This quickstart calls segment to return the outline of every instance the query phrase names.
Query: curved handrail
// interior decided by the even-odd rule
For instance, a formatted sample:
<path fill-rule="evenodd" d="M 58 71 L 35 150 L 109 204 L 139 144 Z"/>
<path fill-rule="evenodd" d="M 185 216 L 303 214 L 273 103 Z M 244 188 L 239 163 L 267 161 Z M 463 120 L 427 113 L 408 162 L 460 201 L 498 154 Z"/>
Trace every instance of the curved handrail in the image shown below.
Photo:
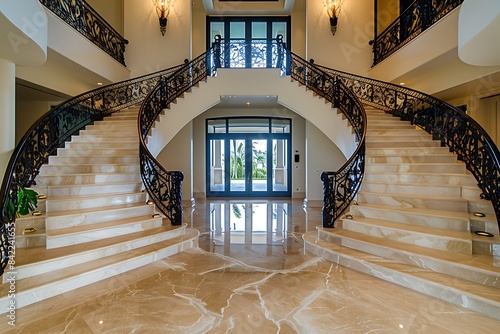
<path fill-rule="evenodd" d="M 215 68 L 210 68 L 206 65 L 215 62 L 209 60 L 212 56 L 212 48 L 190 62 L 185 64 L 176 71 L 162 78 L 141 104 L 138 120 L 138 129 L 140 137 L 140 145 L 139 152 L 140 158 L 141 174 L 144 186 L 157 207 L 170 221 L 174 225 L 181 225 L 183 217 L 181 185 L 184 177 L 181 171 L 168 171 L 159 163 L 149 150 L 146 143 L 149 134 L 160 113 L 179 97 L 191 88 L 215 72 Z"/>
<path fill-rule="evenodd" d="M 40 0 L 41 4 L 51 11 L 69 25 L 120 63 L 125 66 L 124 51 L 125 53 L 125 46 L 129 42 L 123 37 L 84 0 L 75 1 L 61 0 Z"/>
<path fill-rule="evenodd" d="M 8 217 L 7 201 L 9 197 L 12 204 L 17 205 L 17 193 L 19 187 L 28 187 L 34 184 L 34 180 L 38 173 L 41 166 L 48 161 L 48 156 L 52 154 L 76 133 L 87 125 L 108 115 L 115 111 L 141 102 L 147 94 L 157 83 L 160 77 L 172 73 L 184 65 L 179 65 L 168 69 L 95 89 L 72 98 L 62 103 L 43 115 L 29 128 L 16 147 L 7 166 L 0 191 L 0 275 L 7 265 L 6 244 L 15 237 L 14 231 L 15 217 Z"/>
<path fill-rule="evenodd" d="M 422 128 L 432 135 L 434 140 L 440 140 L 443 146 L 448 146 L 451 152 L 457 153 L 457 158 L 465 163 L 467 168 L 475 177 L 479 187 L 482 191 L 481 198 L 492 201 L 498 224 L 500 229 L 500 151 L 486 131 L 471 117 L 464 112 L 436 98 L 418 91 L 386 82 L 359 76 L 321 66 L 315 65 L 322 70 L 338 77 L 348 87 L 365 103 L 393 114 Z"/>
<path fill-rule="evenodd" d="M 296 80 L 328 101 L 342 112 L 353 128 L 358 144 L 357 148 L 344 164 L 336 171 L 326 171 L 321 174 L 324 192 L 323 197 L 324 203 L 322 213 L 323 227 L 334 227 L 335 222 L 349 206 L 359 189 L 364 176 L 365 156 L 366 146 L 365 142 L 366 132 L 366 113 L 362 104 L 356 96 L 343 82 L 338 79 L 338 75 L 333 75 L 317 67 L 298 56 L 290 52 L 289 69 L 292 79 Z"/>

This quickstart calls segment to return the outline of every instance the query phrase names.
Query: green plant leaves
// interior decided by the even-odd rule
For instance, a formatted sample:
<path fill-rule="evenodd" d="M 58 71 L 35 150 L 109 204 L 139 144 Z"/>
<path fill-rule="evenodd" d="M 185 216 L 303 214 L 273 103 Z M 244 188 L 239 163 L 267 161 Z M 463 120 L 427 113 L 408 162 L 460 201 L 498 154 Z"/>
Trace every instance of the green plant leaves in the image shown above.
<path fill-rule="evenodd" d="M 22 215 L 26 215 L 30 213 L 30 211 L 32 211 L 36 209 L 38 202 L 38 195 L 35 191 L 21 187 L 19 187 L 18 192 L 18 199 L 17 214 Z"/>

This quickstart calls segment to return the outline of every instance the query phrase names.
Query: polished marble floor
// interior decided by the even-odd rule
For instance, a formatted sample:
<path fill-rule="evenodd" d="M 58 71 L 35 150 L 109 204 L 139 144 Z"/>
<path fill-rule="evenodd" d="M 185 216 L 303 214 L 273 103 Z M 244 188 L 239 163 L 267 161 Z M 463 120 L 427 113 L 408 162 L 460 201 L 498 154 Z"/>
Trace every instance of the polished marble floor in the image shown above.
<path fill-rule="evenodd" d="M 303 253 L 302 233 L 315 229 L 320 217 L 320 209 L 303 210 L 301 201 L 219 201 L 212 202 L 198 201 L 193 212 L 185 212 L 185 220 L 188 226 L 200 230 L 200 247 L 115 277 L 18 310 L 16 329 L 2 323 L 0 332 L 17 333 L 266 333 L 500 333 L 500 321 L 479 314 L 323 260 L 312 255 Z"/>

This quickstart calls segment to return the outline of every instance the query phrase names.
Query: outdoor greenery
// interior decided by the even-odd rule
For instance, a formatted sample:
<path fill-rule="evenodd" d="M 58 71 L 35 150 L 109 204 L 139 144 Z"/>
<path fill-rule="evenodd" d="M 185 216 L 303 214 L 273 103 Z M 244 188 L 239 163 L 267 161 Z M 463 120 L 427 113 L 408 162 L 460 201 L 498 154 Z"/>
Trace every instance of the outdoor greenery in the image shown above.
<path fill-rule="evenodd" d="M 232 140 L 233 145 L 231 157 L 230 170 L 231 179 L 236 180 L 245 178 L 244 174 L 245 158 L 245 150 L 243 141 Z M 254 142 L 252 146 L 252 179 L 267 180 L 266 153 L 267 152 L 257 149 Z"/>

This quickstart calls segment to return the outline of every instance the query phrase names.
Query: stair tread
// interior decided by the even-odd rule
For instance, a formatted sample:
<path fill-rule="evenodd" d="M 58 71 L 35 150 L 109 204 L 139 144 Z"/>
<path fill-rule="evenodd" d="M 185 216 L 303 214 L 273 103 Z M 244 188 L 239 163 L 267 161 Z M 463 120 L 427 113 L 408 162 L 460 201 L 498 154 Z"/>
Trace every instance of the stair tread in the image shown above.
<path fill-rule="evenodd" d="M 361 251 L 337 244 L 335 244 L 319 239 L 313 239 L 312 235 L 305 234 L 305 239 L 312 243 L 318 244 L 322 247 L 344 255 L 350 257 L 355 258 L 364 263 L 371 263 L 395 271 L 444 286 L 492 302 L 500 307 L 500 298 L 499 289 L 441 273 L 404 263 L 398 261 L 375 255 Z M 462 256 L 472 258 L 475 256 L 471 256 L 460 254 L 454 254 L 454 257 Z M 440 251 L 432 250 L 429 250 L 432 254 Z M 443 261 L 453 262 L 452 259 Z M 423 248 L 418 246 L 411 246 L 414 247 Z M 429 257 L 435 257 L 434 254 Z M 467 263 L 462 265 L 468 266 Z"/>
<path fill-rule="evenodd" d="M 133 195 L 142 195 L 145 193 L 141 192 L 117 192 L 115 193 L 106 193 L 98 194 L 82 195 L 60 196 L 51 196 L 48 200 L 48 201 L 53 202 L 59 202 L 70 201 L 86 199 L 99 198 L 104 198 L 120 196 Z M 106 184 L 103 185 L 107 185 L 107 182 Z"/>
<path fill-rule="evenodd" d="M 75 226 L 57 229 L 50 229 L 46 232 L 48 237 L 54 237 L 71 234 L 76 234 L 81 232 L 96 231 L 102 229 L 106 229 L 112 227 L 120 227 L 126 225 L 145 222 L 160 219 L 158 218 L 154 218 L 150 215 L 142 215 L 144 216 L 139 216 L 121 219 L 116 220 L 112 220 L 98 223 L 78 225 Z"/>
<path fill-rule="evenodd" d="M 384 220 L 364 217 L 355 215 L 353 215 L 353 219 L 344 219 L 347 221 L 354 221 L 365 224 L 375 226 L 379 226 L 388 228 L 396 230 L 403 230 L 425 235 L 428 235 L 445 239 L 461 239 L 470 241 L 472 237 L 470 232 L 459 231 L 449 230 L 445 230 L 437 228 L 428 227 L 417 225 L 407 224 Z"/>
<path fill-rule="evenodd" d="M 142 203 L 132 203 L 117 205 L 93 208 L 81 209 L 73 210 L 57 211 L 46 213 L 47 218 L 53 217 L 57 217 L 75 215 L 79 215 L 89 213 L 94 213 L 108 211 L 116 210 L 120 209 L 131 208 L 149 205 L 141 202 Z"/>
<path fill-rule="evenodd" d="M 461 212 L 440 210 L 423 208 L 405 207 L 401 207 L 382 204 L 373 204 L 361 202 L 357 202 L 359 207 L 364 207 L 368 208 L 388 211 L 392 211 L 401 213 L 414 214 L 429 216 L 433 216 L 441 218 L 451 218 L 463 220 L 468 220 L 468 213 Z"/>
<path fill-rule="evenodd" d="M 434 182 L 430 183 L 420 182 L 409 182 L 387 181 L 378 181 L 364 180 L 363 183 L 364 184 L 368 183 L 373 184 L 397 185 L 410 186 L 420 186 L 437 187 L 435 186 L 442 187 L 449 187 L 460 188 L 463 186 L 456 184 L 442 183 Z"/>
<path fill-rule="evenodd" d="M 16 287 L 18 290 L 18 294 L 24 291 L 39 287 L 60 281 L 63 281 L 71 278 L 90 273 L 96 270 L 102 270 L 109 266 L 112 266 L 132 258 L 141 257 L 159 250 L 176 244 L 183 240 L 187 240 L 197 236 L 197 231 L 193 230 L 188 230 L 185 234 L 162 241 L 128 251 L 115 254 L 101 258 L 99 260 L 87 262 L 59 269 L 46 273 L 22 279 L 16 281 Z M 5 282 L 0 289 L 0 297 L 6 298 L 10 284 Z"/>
<path fill-rule="evenodd" d="M 164 219 L 163 226 L 156 228 L 112 237 L 94 241 L 90 243 L 70 245 L 52 249 L 48 249 L 44 246 L 29 248 L 24 248 L 16 249 L 16 266 L 19 270 L 24 266 L 35 264 L 42 262 L 55 260 L 69 256 L 78 254 L 107 248 L 108 247 L 121 244 L 125 245 L 131 241 L 134 241 L 143 238 L 147 238 L 158 234 L 171 232 L 183 226 L 170 226 Z"/>
<path fill-rule="evenodd" d="M 407 197 L 415 199 L 429 199 L 453 201 L 462 202 L 467 202 L 467 199 L 460 197 L 453 196 L 433 195 L 422 194 L 404 193 L 392 193 L 394 192 L 388 193 L 373 192 L 361 190 L 358 193 L 373 195 L 388 196 Z M 363 203 L 365 202 L 361 202 L 359 203 Z"/>
<path fill-rule="evenodd" d="M 95 187 L 112 186 L 129 185 L 133 184 L 134 185 L 142 184 L 142 181 L 138 180 L 134 180 L 130 181 L 118 181 L 108 182 L 110 181 L 94 183 L 74 184 L 75 183 L 69 184 L 57 184 L 47 186 L 51 188 L 69 188 L 73 187 L 77 188 L 84 187 Z M 72 175 L 64 174 L 60 176 L 63 177 L 71 176 Z M 55 197 L 51 196 L 50 199 L 57 199 L 60 197 Z M 79 196 L 83 196 L 87 197 L 92 195 L 80 195 Z M 78 195 L 70 195 L 73 197 Z M 120 193 L 112 193 L 115 194 L 122 194 Z M 104 192 L 102 195 L 106 195 Z M 136 173 L 130 173 L 133 174 L 138 174 Z M 67 197 L 66 195 L 62 197 Z M 112 173 L 110 174 L 117 175 Z"/>

